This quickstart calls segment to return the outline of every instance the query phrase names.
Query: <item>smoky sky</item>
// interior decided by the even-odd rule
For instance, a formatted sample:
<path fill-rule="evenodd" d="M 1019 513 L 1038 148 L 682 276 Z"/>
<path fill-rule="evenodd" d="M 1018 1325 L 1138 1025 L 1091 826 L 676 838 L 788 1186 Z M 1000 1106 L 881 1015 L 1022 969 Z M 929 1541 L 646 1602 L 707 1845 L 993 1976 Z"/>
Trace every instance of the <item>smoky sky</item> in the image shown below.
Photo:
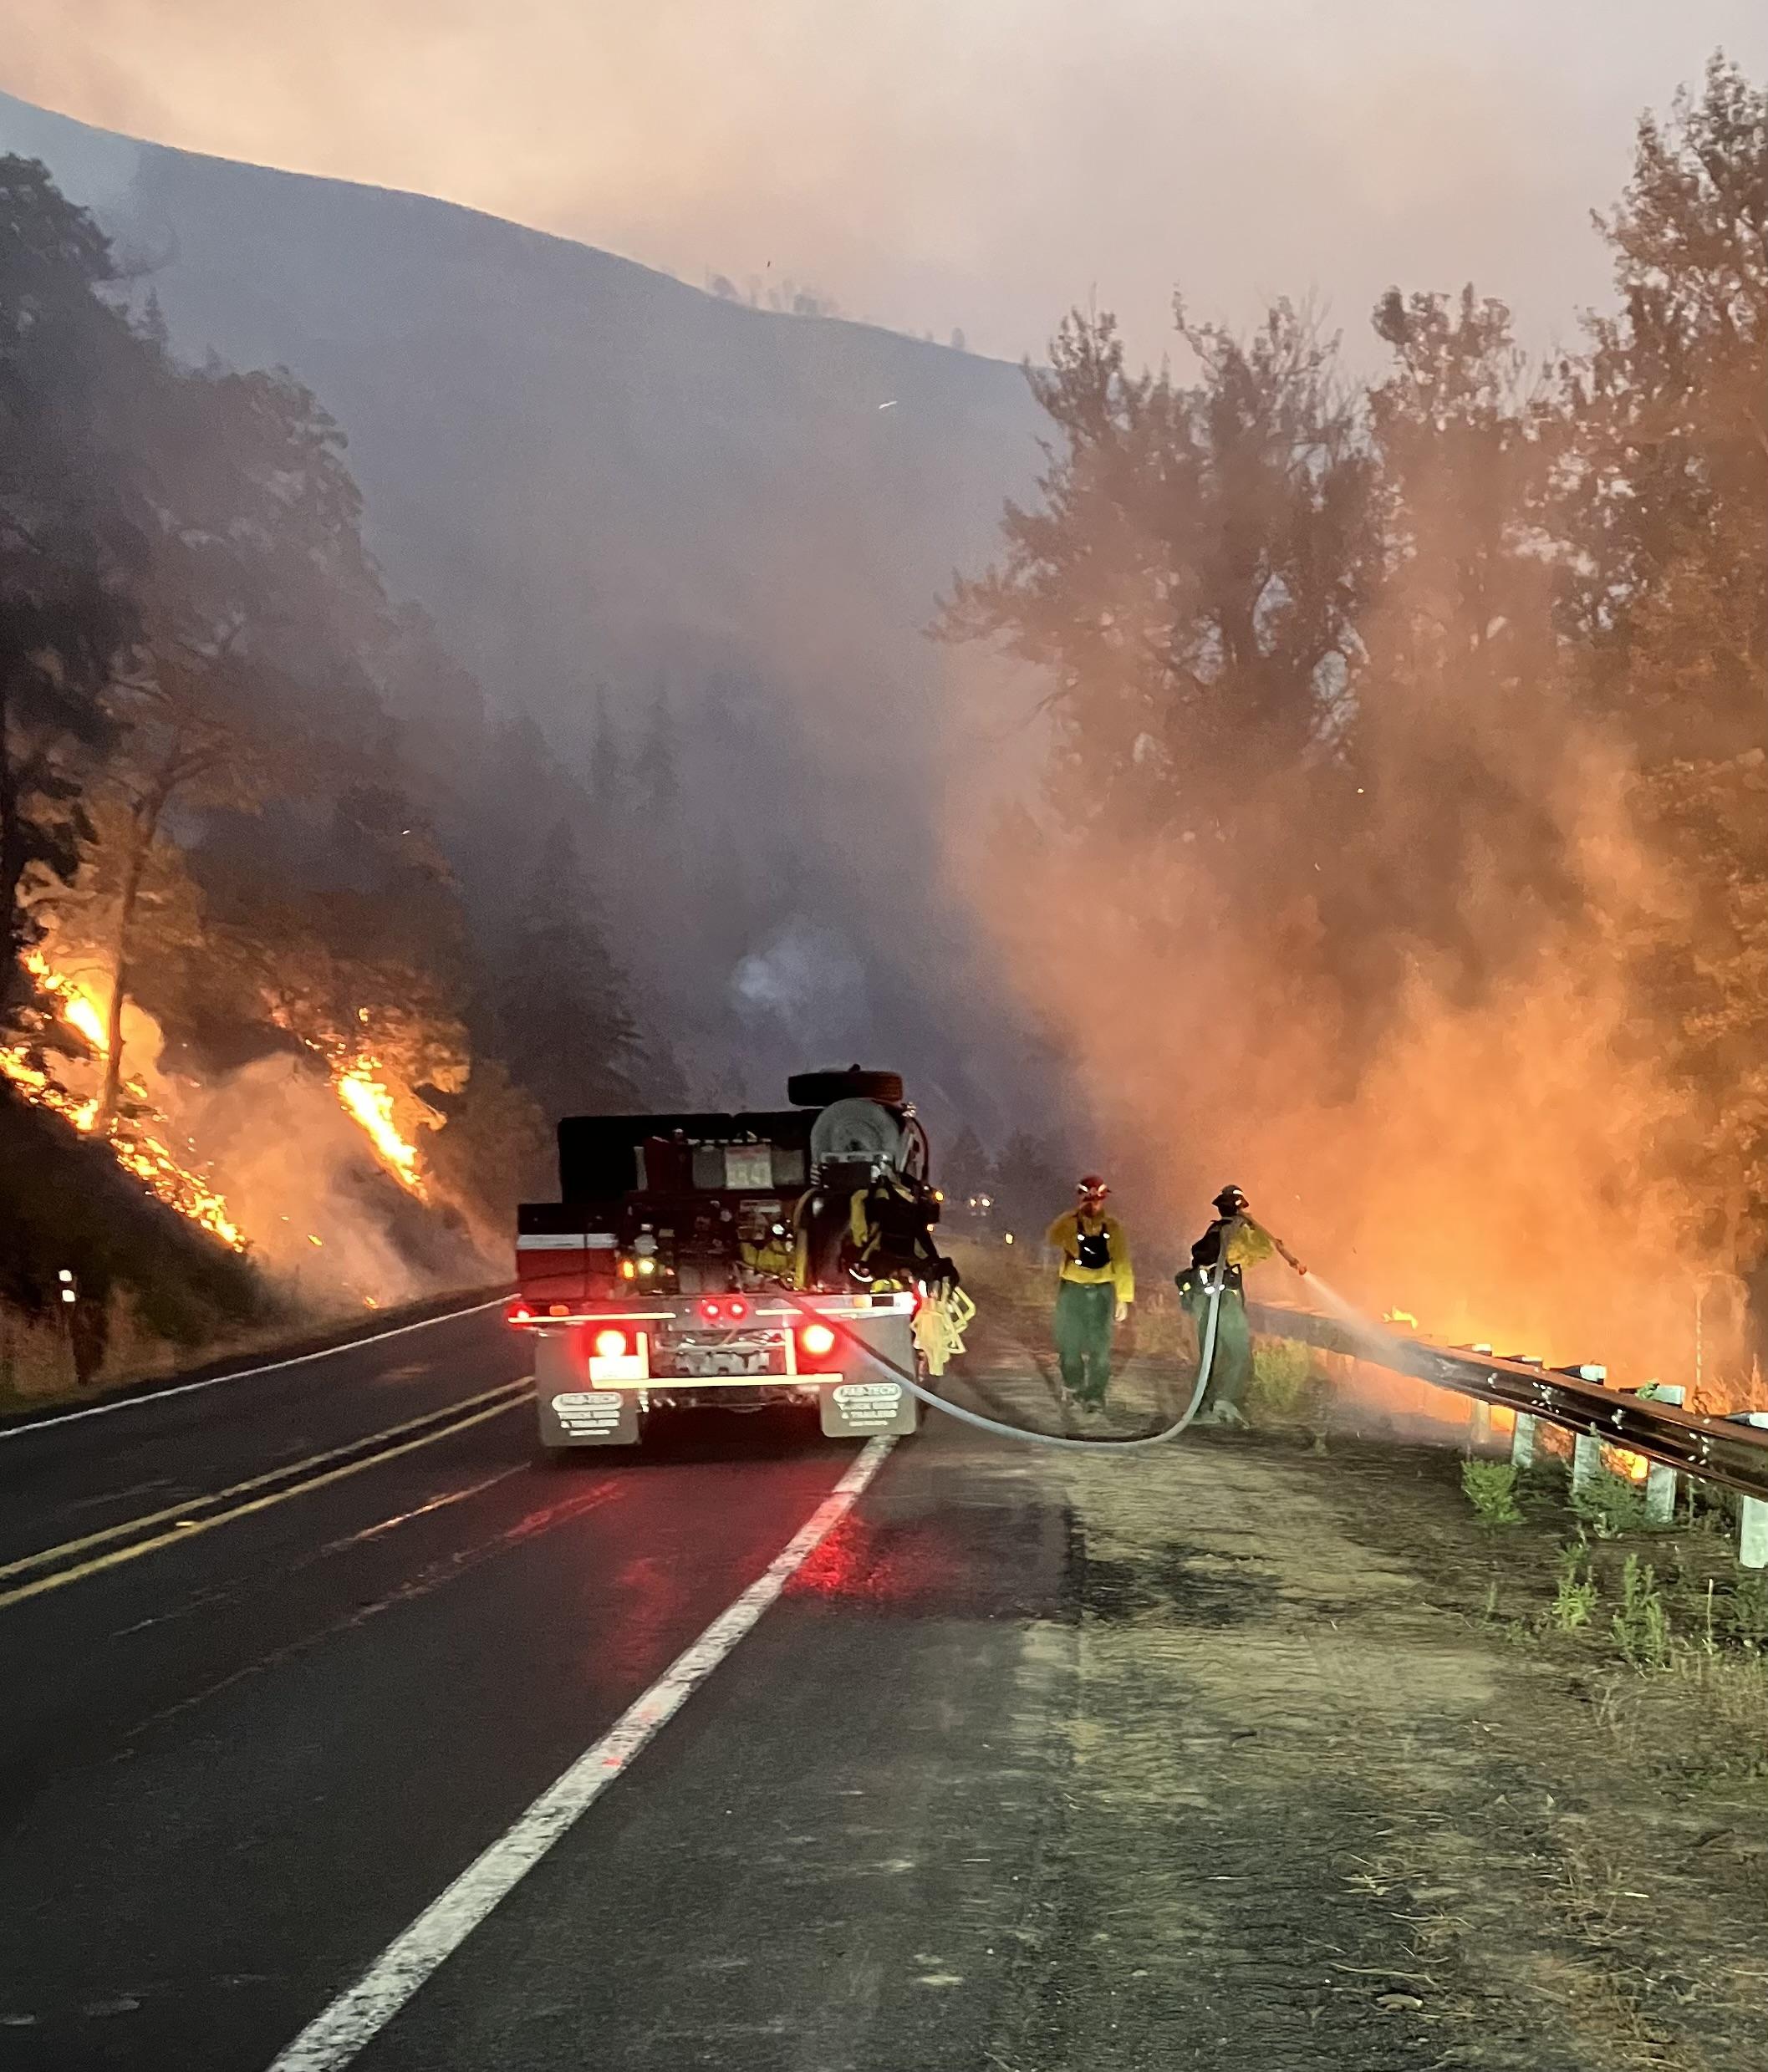
<path fill-rule="evenodd" d="M 1571 337 L 1577 306 L 1603 298 L 1606 266 L 1587 217 L 1619 190 L 1638 110 L 1664 105 L 1720 45 L 1755 74 L 1768 68 L 1768 11 L 1748 0 L 0 0 L 0 88 L 93 123 L 186 148 L 436 195 L 623 252 L 693 281 L 791 282 L 835 298 L 845 313 L 1014 357 L 1038 349 L 1066 307 L 1092 303 L 1118 311 L 1139 354 L 1161 351 L 1175 283 L 1199 315 L 1243 323 L 1272 294 L 1313 295 L 1356 343 L 1383 288 L 1477 284 L 1510 299 L 1532 345 Z"/>

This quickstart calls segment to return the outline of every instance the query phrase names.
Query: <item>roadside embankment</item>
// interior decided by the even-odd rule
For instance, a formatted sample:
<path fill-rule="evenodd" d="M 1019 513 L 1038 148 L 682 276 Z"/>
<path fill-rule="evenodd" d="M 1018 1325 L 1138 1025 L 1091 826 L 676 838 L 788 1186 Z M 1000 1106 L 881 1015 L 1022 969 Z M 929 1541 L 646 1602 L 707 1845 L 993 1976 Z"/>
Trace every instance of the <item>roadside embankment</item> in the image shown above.
<path fill-rule="evenodd" d="M 1458 1450 L 1321 1437 L 1307 1430 L 1191 1433 L 1168 1448 L 1114 1457 L 999 1446 L 996 1474 L 1042 1484 L 1065 1508 L 1070 1545 L 1068 1615 L 1027 1627 L 1016 1718 L 1061 1776 L 1015 1935 L 1014 1982 L 992 2060 L 1022 2069 L 1082 2063 L 1107 2072 L 1177 2064 L 1376 2072 L 1429 2064 L 1532 2072 L 1684 2072 L 1760 2060 L 1756 2033 L 1768 1963 L 1768 1611 L 1694 1523 L 1646 1551 L 1545 1509 L 1511 1530 L 1489 1526 L 1465 1496 Z M 991 1412 L 1047 1422 L 1050 1391 L 1034 1362 L 994 1359 L 974 1386 Z M 1145 1421 L 1154 1404 L 1127 1382 L 1122 1422 Z M 1568 1576 L 1567 1540 L 1591 1550 Z"/>

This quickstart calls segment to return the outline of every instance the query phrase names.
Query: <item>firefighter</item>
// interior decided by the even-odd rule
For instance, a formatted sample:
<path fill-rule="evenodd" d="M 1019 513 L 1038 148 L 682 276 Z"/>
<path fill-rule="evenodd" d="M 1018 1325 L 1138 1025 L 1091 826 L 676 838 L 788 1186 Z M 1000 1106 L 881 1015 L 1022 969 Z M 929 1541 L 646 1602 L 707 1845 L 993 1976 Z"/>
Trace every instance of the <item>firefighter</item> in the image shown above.
<path fill-rule="evenodd" d="M 941 1289 L 958 1285 L 956 1265 L 940 1252 L 931 1234 L 938 1209 L 930 1190 L 909 1181 L 892 1167 L 879 1167 L 873 1171 L 867 1186 L 854 1194 L 851 1206 L 849 1277 L 860 1285 L 920 1286 Z"/>
<path fill-rule="evenodd" d="M 1057 1218 L 1047 1234 L 1047 1242 L 1061 1257 L 1054 1317 L 1054 1333 L 1062 1383 L 1077 1408 L 1091 1413 L 1103 1409 L 1110 1380 L 1113 1326 L 1127 1320 L 1134 1294 L 1134 1271 L 1122 1226 L 1104 1209 L 1110 1189 L 1100 1176 L 1088 1173 L 1077 1184 L 1075 1209 Z"/>
<path fill-rule="evenodd" d="M 797 1241 L 795 1278 L 799 1287 L 907 1287 L 918 1283 L 930 1289 L 956 1286 L 956 1265 L 940 1253 L 930 1235 L 935 1211 L 929 1194 L 890 1168 L 846 1165 L 818 1170 L 796 1213 Z"/>
<path fill-rule="evenodd" d="M 1197 1329 L 1200 1357 L 1207 1330 L 1211 1280 L 1219 1265 L 1222 1268 L 1211 1374 L 1199 1423 L 1243 1425 L 1247 1422 L 1243 1405 L 1251 1372 L 1251 1345 L 1243 1291 L 1244 1268 L 1273 1256 L 1273 1241 L 1247 1216 L 1248 1199 L 1237 1186 L 1225 1186 L 1212 1201 L 1217 1215 L 1191 1249 L 1190 1265 L 1174 1277 L 1182 1303 Z"/>
<path fill-rule="evenodd" d="M 784 1221 L 772 1220 L 764 1225 L 759 1226 L 741 1238 L 739 1255 L 745 1269 L 761 1279 L 789 1282 L 793 1277 L 797 1252 L 792 1231 Z"/>

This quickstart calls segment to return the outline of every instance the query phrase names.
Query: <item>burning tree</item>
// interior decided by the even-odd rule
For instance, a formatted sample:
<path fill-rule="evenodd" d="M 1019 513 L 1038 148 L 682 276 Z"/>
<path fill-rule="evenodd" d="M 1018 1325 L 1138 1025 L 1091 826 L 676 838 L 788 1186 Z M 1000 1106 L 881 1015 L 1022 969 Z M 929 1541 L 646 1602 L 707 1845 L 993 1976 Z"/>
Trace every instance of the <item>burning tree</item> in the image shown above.
<path fill-rule="evenodd" d="M 82 804 L 84 771 L 115 739 L 115 722 L 104 698 L 113 664 L 135 624 L 129 583 L 140 562 L 141 505 L 125 424 L 135 349 L 131 333 L 96 292 L 110 274 L 108 247 L 89 218 L 62 200 L 41 164 L 0 156 L 0 1026 L 18 1010 L 25 994 L 21 961 L 34 933 L 23 902 L 33 878 L 71 878 L 88 829 Z"/>
<path fill-rule="evenodd" d="M 167 1117 L 199 1059 L 223 1072 L 277 1045 L 298 1048 L 380 1167 L 415 1199 L 431 1198 L 420 1143 L 441 1125 L 469 1076 L 466 1039 L 451 1002 L 470 992 L 467 949 L 451 875 L 392 776 L 392 731 L 379 690 L 399 629 L 360 537 L 360 500 L 342 461 L 342 436 L 311 396 L 288 378 L 180 365 L 155 321 L 133 323 L 116 304 L 105 242 L 34 165 L 0 159 L 0 1072 L 15 1093 L 99 1138 L 130 1178 L 232 1247 L 246 1241 L 196 1145 Z"/>
<path fill-rule="evenodd" d="M 1466 1305 L 1517 1342 L 1564 1341 L 1567 1357 L 1620 1329 L 1649 1366 L 1688 1362 L 1692 1289 L 1708 1270 L 1743 1270 L 1768 1294 L 1768 1128 L 1764 1128 L 1768 850 L 1760 836 L 1768 734 L 1768 94 L 1716 59 L 1702 91 L 1640 126 L 1632 181 L 1603 229 L 1615 256 L 1618 308 L 1592 321 L 1583 354 L 1538 369 L 1516 353 L 1504 305 L 1476 293 L 1389 292 L 1373 313 L 1391 366 L 1359 393 L 1286 304 L 1245 340 L 1178 320 L 1187 379 L 1130 369 L 1109 317 L 1071 317 L 1032 383 L 1052 427 L 1038 503 L 1006 511 L 998 566 L 955 588 L 943 623 L 948 638 L 990 640 L 1040 671 L 1053 743 L 1043 798 L 976 845 L 984 896 L 1125 1160 L 1170 1194 L 1236 1177 L 1298 1208 L 1432 1315 Z"/>

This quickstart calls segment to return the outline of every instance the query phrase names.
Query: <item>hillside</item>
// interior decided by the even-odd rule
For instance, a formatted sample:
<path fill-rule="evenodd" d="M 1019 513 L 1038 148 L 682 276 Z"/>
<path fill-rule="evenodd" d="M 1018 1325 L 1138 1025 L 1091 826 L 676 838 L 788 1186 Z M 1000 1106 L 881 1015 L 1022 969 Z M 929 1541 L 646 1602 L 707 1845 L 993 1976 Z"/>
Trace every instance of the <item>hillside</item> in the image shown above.
<path fill-rule="evenodd" d="M 936 880 L 938 801 L 952 766 L 940 654 L 921 638 L 950 569 L 987 557 L 1003 496 L 1024 491 L 1036 465 L 1036 413 L 1018 369 L 861 324 L 777 315 L 720 299 L 629 261 L 442 203 L 135 145 L 0 96 L 0 146 L 43 157 L 72 196 L 97 211 L 185 354 L 291 368 L 342 421 L 367 505 L 369 537 L 395 590 L 421 603 L 501 710 L 530 712 L 574 753 L 593 743 L 599 694 L 635 745 L 665 699 L 683 806 L 678 851 L 689 879 L 725 877 L 733 848 L 754 882 L 722 971 L 681 970 L 640 931 L 622 946 L 670 992 L 692 991 L 708 1023 L 767 994 L 771 978 L 732 990 L 757 956 L 810 967 L 811 1040 L 838 1049 L 891 1018 L 874 984 L 898 946 L 948 934 Z M 880 883 L 909 928 L 881 937 L 867 911 Z M 964 1077 L 962 1059 L 931 1051 L 908 1065 Z"/>

